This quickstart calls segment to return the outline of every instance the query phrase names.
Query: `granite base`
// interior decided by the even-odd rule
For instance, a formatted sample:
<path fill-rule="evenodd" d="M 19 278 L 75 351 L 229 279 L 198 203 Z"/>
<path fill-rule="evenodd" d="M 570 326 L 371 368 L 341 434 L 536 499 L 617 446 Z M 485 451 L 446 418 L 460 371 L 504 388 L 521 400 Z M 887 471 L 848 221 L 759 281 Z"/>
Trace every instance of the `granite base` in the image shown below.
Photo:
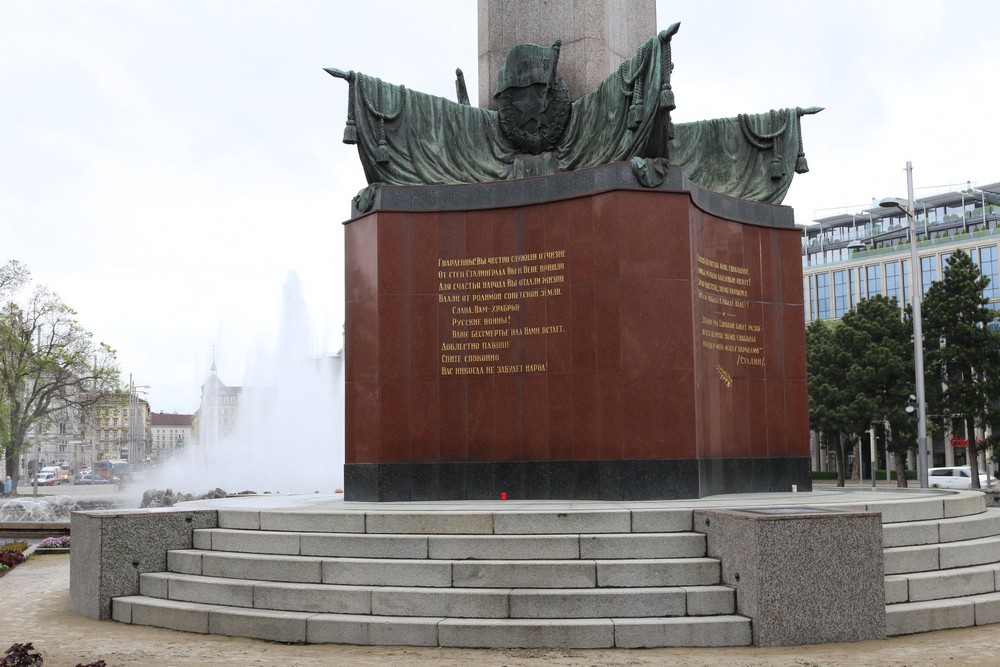
<path fill-rule="evenodd" d="M 801 457 L 773 457 L 769 458 L 584 461 L 435 462 L 431 463 L 358 463 L 345 465 L 345 500 L 377 502 L 453 500 L 496 500 L 505 492 L 509 499 L 617 500 L 622 501 L 696 498 L 724 493 L 739 493 L 791 491 L 794 485 L 799 491 L 811 491 L 809 459 Z"/>

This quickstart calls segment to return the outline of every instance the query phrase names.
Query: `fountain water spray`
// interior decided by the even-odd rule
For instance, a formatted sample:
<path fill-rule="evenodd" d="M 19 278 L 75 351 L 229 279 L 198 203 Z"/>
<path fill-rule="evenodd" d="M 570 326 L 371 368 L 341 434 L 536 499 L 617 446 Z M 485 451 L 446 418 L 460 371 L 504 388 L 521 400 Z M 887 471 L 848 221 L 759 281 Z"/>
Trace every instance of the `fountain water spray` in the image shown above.
<path fill-rule="evenodd" d="M 292 272 L 285 283 L 282 316 L 277 348 L 273 354 L 261 355 L 247 370 L 235 428 L 229 431 L 217 420 L 204 420 L 208 415 L 199 415 L 199 442 L 185 448 L 184 455 L 163 466 L 144 486 L 199 493 L 218 487 L 232 493 L 243 491 L 294 493 L 331 493 L 343 487 L 344 449 L 344 395 L 343 354 L 316 357 L 309 344 L 311 338 L 308 314 L 297 275 Z"/>
<path fill-rule="evenodd" d="M 74 498 L 64 495 L 42 497 L 37 499 L 17 498 L 4 501 L 0 506 L 0 522 L 64 522 L 69 521 L 71 512 L 81 509 Z"/>

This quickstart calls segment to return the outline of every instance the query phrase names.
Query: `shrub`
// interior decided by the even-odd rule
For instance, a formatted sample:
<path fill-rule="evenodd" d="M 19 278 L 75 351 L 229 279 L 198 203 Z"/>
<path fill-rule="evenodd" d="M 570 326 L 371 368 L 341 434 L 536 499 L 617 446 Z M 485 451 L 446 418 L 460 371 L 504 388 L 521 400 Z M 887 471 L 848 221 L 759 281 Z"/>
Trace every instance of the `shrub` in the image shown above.
<path fill-rule="evenodd" d="M 0 563 L 0 574 L 2 574 L 6 572 L 10 569 L 10 567 L 2 563 Z"/>
<path fill-rule="evenodd" d="M 8 567 L 12 567 L 21 563 L 26 559 L 21 551 L 5 551 L 0 553 L 0 562 Z"/>
<path fill-rule="evenodd" d="M 811 471 L 811 478 L 814 480 L 833 480 L 837 479 L 837 472 L 835 471 Z M 906 470 L 905 475 L 906 479 L 911 480 L 917 479 L 917 470 Z M 876 477 L 878 481 L 885 481 L 885 470 L 876 470 Z M 896 480 L 896 475 L 895 470 L 890 470 L 890 476 L 891 480 Z M 866 476 L 866 480 L 870 481 L 870 477 Z M 846 479 L 851 479 L 849 475 Z M 856 477 L 853 481 L 857 482 Z"/>
<path fill-rule="evenodd" d="M 15 643 L 6 650 L 2 659 L 0 659 L 0 667 L 40 667 L 43 663 L 42 656 L 35 651 L 31 642 L 23 644 Z"/>
<path fill-rule="evenodd" d="M 905 470 L 905 478 L 908 480 L 918 480 L 918 470 Z M 885 470 L 876 470 L 876 476 L 878 480 L 885 480 Z M 897 478 L 896 472 L 894 469 L 890 471 L 890 480 L 896 480 Z"/>
<path fill-rule="evenodd" d="M 21 541 L 17 541 L 15 542 L 10 542 L 0 545 L 0 553 L 8 551 L 12 551 L 21 552 L 25 551 L 28 547 L 27 542 Z"/>

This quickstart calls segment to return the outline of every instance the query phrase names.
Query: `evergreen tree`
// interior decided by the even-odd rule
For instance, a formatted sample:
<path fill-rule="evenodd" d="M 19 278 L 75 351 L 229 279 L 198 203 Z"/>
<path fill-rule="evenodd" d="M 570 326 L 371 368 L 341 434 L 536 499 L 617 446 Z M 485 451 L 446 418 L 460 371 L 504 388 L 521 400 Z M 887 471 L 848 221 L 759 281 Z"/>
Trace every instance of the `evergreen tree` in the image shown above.
<path fill-rule="evenodd" d="M 933 410 L 939 414 L 964 419 L 967 433 L 969 462 L 971 468 L 973 488 L 980 488 L 975 433 L 975 426 L 993 424 L 998 414 L 993 400 L 1000 389 L 1000 338 L 989 325 L 997 318 L 995 312 L 987 308 L 988 300 L 983 294 L 990 281 L 984 276 L 967 253 L 957 250 L 949 259 L 941 281 L 933 283 L 928 290 L 923 305 L 928 382 L 934 382 L 940 393 Z"/>
<path fill-rule="evenodd" d="M 849 362 L 835 340 L 834 330 L 837 325 L 824 320 L 815 320 L 807 326 L 806 332 L 808 403 L 811 428 L 817 432 L 822 441 L 834 445 L 837 467 L 837 486 L 845 486 L 845 455 L 843 441 L 848 426 L 840 409 L 847 399 L 847 390 L 842 381 L 844 364 Z"/>
<path fill-rule="evenodd" d="M 897 300 L 878 296 L 863 301 L 838 323 L 819 320 L 810 324 L 806 330 L 810 418 L 812 427 L 827 440 L 835 440 L 838 471 L 838 486 L 843 486 L 846 478 L 844 440 L 848 439 L 857 446 L 857 457 L 861 454 L 861 436 L 875 424 L 889 421 L 892 433 L 906 436 L 907 428 L 906 405 L 913 383 L 912 329 L 902 317 Z M 896 438 L 892 448 L 897 455 L 897 484 L 905 486 L 904 454 L 910 443 L 904 438 Z"/>
<path fill-rule="evenodd" d="M 898 300 L 879 295 L 862 301 L 844 316 L 838 331 L 838 337 L 853 363 L 846 369 L 846 382 L 855 396 L 855 409 L 859 418 L 867 420 L 869 424 L 888 422 L 892 433 L 902 437 L 909 434 L 906 406 L 915 381 L 913 359 L 912 326 L 902 317 Z M 905 455 L 913 440 L 898 437 L 891 441 L 890 448 L 896 456 L 897 486 L 906 486 L 905 471 Z"/>

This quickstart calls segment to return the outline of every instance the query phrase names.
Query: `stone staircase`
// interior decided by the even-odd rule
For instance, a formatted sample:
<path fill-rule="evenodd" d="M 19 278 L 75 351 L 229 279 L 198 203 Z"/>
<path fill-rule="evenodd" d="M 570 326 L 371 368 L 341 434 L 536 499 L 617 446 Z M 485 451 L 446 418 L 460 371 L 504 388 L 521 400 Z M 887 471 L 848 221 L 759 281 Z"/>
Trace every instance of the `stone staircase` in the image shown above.
<path fill-rule="evenodd" d="M 883 525 L 884 563 L 886 576 L 887 636 L 996 623 L 1000 622 L 1000 509 L 986 508 L 983 494 L 968 493 L 972 500 L 966 502 L 971 513 L 954 516 L 943 516 Z"/>
<path fill-rule="evenodd" d="M 720 585 L 720 561 L 705 557 L 705 536 L 692 531 L 691 510 L 617 510 L 586 512 L 374 512 L 298 513 L 219 510 L 218 528 L 194 530 L 193 549 L 169 551 L 167 572 L 140 574 L 140 595 L 113 599 L 112 615 L 115 620 L 194 632 L 253 637 L 282 642 L 373 644 L 469 647 L 572 647 L 725 646 L 750 644 L 750 619 L 734 615 L 734 590 Z"/>
<path fill-rule="evenodd" d="M 351 503 L 338 503 L 337 508 L 299 510 L 219 508 L 216 528 L 193 529 L 192 548 L 169 551 L 166 571 L 141 573 L 138 595 L 113 598 L 112 617 L 118 621 L 196 632 L 251 637 L 280 642 L 472 647 L 562 647 L 569 648 L 748 645 L 752 642 L 751 619 L 736 614 L 735 590 L 721 585 L 720 561 L 706 557 L 706 537 L 692 528 L 692 507 L 705 506 L 705 499 L 688 503 L 606 504 L 608 509 L 547 510 L 543 504 L 485 503 L 482 509 L 443 510 L 350 508 Z M 768 500 L 734 500 L 740 505 L 789 503 L 882 513 L 887 636 L 1000 622 L 1000 509 L 988 509 L 983 494 L 976 492 L 827 493 L 787 494 Z M 733 499 L 718 498 L 714 507 L 736 506 Z"/>

